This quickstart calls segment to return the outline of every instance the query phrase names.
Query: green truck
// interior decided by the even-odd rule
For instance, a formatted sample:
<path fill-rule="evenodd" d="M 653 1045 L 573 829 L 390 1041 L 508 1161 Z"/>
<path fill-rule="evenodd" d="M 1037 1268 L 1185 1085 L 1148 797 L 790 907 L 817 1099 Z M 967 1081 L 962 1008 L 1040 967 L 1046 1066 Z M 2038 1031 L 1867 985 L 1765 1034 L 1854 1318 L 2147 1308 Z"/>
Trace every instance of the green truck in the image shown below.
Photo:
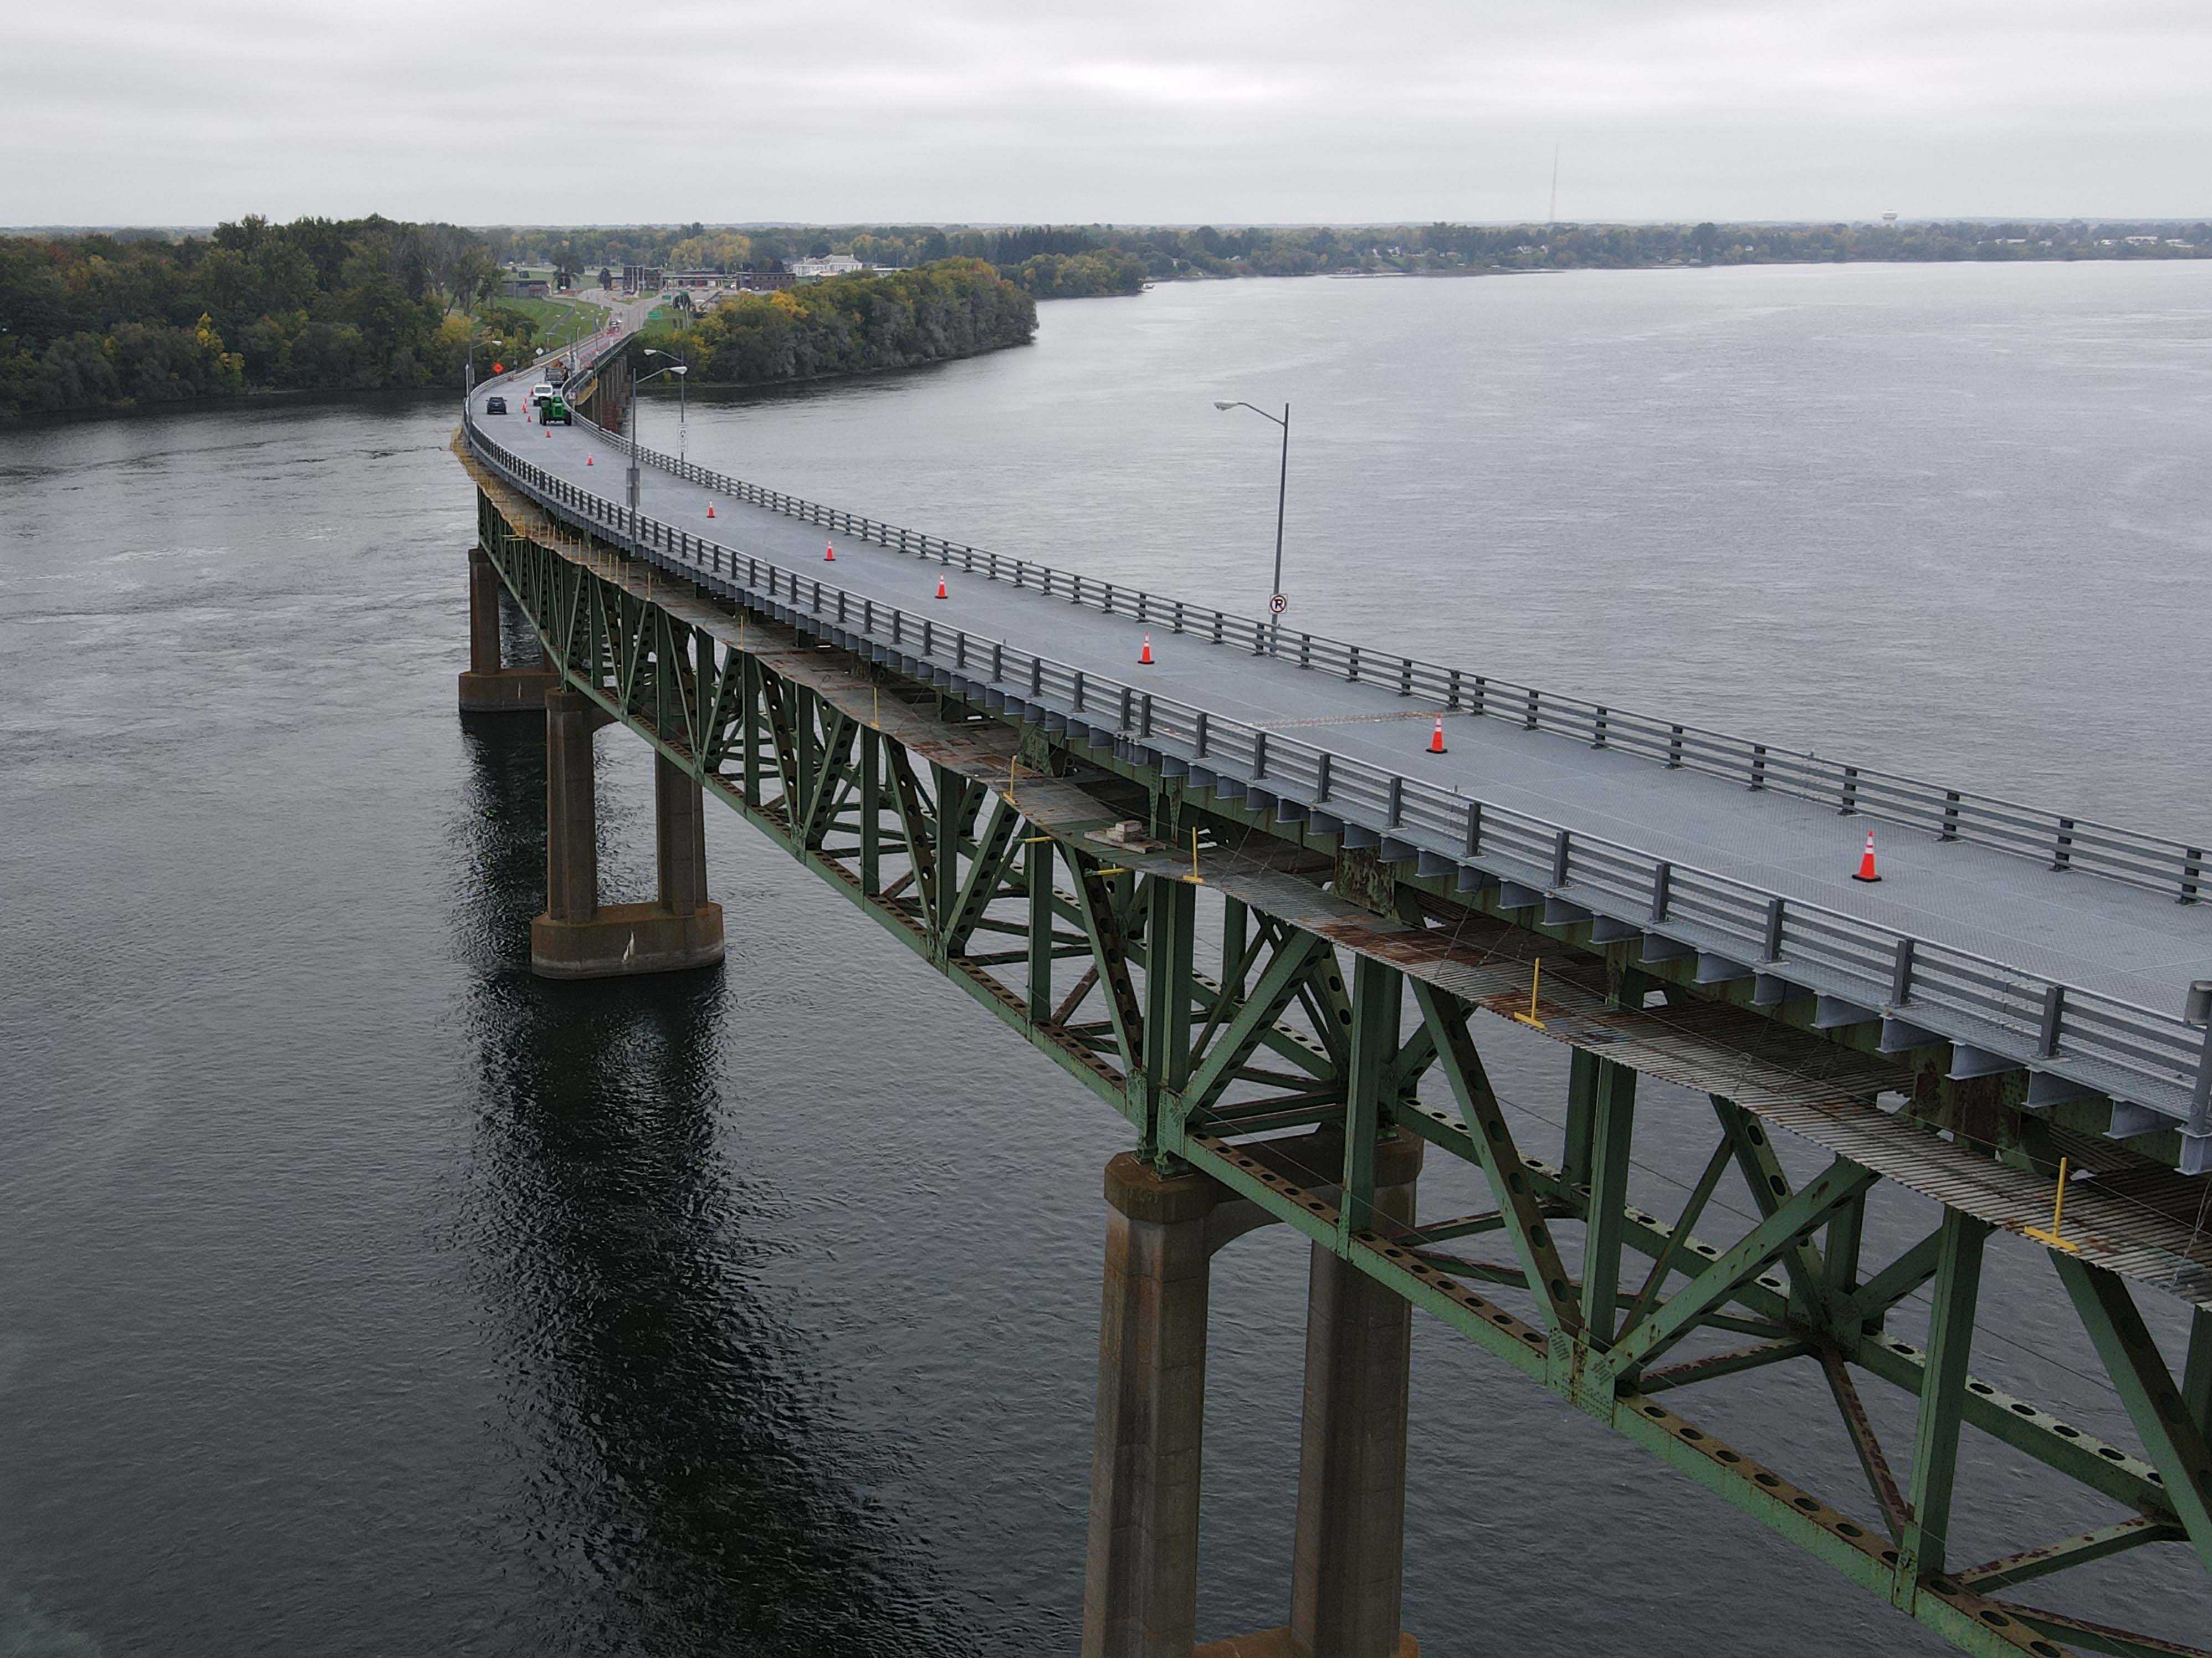
<path fill-rule="evenodd" d="M 542 399 L 540 405 L 540 422 L 544 424 L 560 423 L 565 425 L 573 425 L 574 415 L 565 400 L 557 392 Z"/>

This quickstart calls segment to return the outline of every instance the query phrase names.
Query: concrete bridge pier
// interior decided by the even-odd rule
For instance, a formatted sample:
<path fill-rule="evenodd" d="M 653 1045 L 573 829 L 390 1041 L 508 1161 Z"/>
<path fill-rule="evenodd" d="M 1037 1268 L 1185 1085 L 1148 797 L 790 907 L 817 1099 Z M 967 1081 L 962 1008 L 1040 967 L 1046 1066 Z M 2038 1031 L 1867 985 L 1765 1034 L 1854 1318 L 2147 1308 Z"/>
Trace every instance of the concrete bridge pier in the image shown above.
<path fill-rule="evenodd" d="M 1291 1619 L 1280 1651 L 1288 1658 L 1418 1658 L 1418 1642 L 1401 1631 L 1412 1304 L 1317 1242 L 1311 1246 L 1305 1380 Z M 1424 1142 L 1402 1133 L 1377 1152 L 1376 1207 L 1380 1222 L 1411 1224 Z"/>
<path fill-rule="evenodd" d="M 558 675 L 544 666 L 502 666 L 500 600 L 502 585 L 498 571 L 479 546 L 468 551 L 470 667 L 459 676 L 459 707 L 462 713 L 535 712 L 544 708 L 546 692 L 558 684 Z"/>
<path fill-rule="evenodd" d="M 1104 1177 L 1109 1212 L 1085 1581 L 1083 1658 L 1189 1658 L 1194 1649 L 1200 1479 L 1212 1213 L 1231 1195 L 1211 1177 L 1194 1173 L 1164 1177 L 1131 1153 L 1114 1157 Z"/>
<path fill-rule="evenodd" d="M 546 692 L 547 909 L 532 922 L 531 970 L 544 977 L 588 980 L 711 966 L 725 953 L 722 908 L 706 898 L 702 789 L 698 780 L 655 750 L 655 817 L 659 896 L 650 903 L 603 904 L 599 900 L 593 732 L 609 719 L 583 693 L 559 688 Z"/>
<path fill-rule="evenodd" d="M 1198 1531 L 1210 1260 L 1218 1248 L 1270 1218 L 1204 1174 L 1164 1175 L 1128 1153 L 1107 1167 L 1109 1218 L 1085 1599 L 1083 1658 L 1419 1658 L 1419 1644 L 1398 1628 L 1402 1570 L 1410 1307 L 1320 1245 L 1313 1245 L 1291 1624 L 1197 1647 Z M 1402 1134 L 1377 1148 L 1376 1207 L 1387 1217 L 1411 1219 L 1422 1143 Z M 1321 1194 L 1310 1171 L 1342 1167 L 1342 1136 L 1328 1131 L 1278 1145 L 1283 1174 Z"/>

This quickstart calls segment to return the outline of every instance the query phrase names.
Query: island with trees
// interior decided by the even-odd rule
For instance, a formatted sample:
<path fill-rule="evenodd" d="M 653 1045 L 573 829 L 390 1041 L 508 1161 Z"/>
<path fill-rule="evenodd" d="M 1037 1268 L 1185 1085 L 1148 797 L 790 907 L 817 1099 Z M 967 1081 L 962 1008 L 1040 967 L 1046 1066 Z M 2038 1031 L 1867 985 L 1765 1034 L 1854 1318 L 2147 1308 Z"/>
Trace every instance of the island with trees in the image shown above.
<path fill-rule="evenodd" d="M 978 259 L 949 258 L 881 276 L 854 275 L 766 292 L 730 294 L 696 315 L 679 292 L 684 350 L 696 383 L 742 386 L 793 381 L 902 368 L 1031 343 L 1037 326 L 1036 305 L 1030 293 Z"/>

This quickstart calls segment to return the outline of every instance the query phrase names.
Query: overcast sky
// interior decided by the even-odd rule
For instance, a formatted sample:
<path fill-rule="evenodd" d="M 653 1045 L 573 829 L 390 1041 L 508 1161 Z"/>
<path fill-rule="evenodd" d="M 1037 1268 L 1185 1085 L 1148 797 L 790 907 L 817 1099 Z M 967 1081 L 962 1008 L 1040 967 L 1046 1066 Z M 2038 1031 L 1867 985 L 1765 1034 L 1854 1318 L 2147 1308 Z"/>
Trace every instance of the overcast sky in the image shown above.
<path fill-rule="evenodd" d="M 242 215 L 384 214 L 468 223 L 800 221 L 1317 222 L 1543 219 L 1559 149 L 1559 216 L 1571 219 L 1869 218 L 1879 215 L 2212 216 L 2212 0 L 1770 0 L 1742 4 L 1649 0 L 807 0 L 592 7 L 563 0 L 487 7 L 459 0 L 49 0 L 14 8 L 0 41 L 0 223 L 207 223 Z"/>

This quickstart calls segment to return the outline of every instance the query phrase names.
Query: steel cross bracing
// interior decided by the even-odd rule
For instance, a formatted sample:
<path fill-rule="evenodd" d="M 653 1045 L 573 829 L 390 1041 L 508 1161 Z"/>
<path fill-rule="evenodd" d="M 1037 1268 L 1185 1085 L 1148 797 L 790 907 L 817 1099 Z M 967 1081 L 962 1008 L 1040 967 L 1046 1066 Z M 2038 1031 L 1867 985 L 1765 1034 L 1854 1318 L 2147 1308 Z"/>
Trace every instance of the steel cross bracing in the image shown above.
<path fill-rule="evenodd" d="M 2166 1547 L 2212 1570 L 2212 1245 L 2183 1218 L 2202 1183 L 2021 1109 L 2021 1090 L 2001 1078 L 1952 1079 L 1937 1053 L 1884 1054 L 1786 1023 L 1677 963 L 1641 963 L 1633 945 L 1467 894 L 1163 770 L 1132 745 L 1093 745 L 830 639 L 776 586 L 710 592 L 690 571 L 631 553 L 560 520 L 460 447 L 480 487 L 479 539 L 566 680 L 678 764 L 1129 1121 L 1146 1154 L 1197 1168 L 1966 1650 L 1988 1654 L 2190 1653 L 2198 1648 L 2094 1625 L 2024 1599 L 2022 1585 L 2129 1549 Z M 1970 1366 L 1984 1237 L 2046 1222 L 2060 1154 L 2090 1154 L 2100 1176 L 2067 1206 L 2077 1254 L 2054 1253 L 2071 1305 L 2139 1433 L 2139 1451 L 2108 1444 L 1976 1379 Z M 1686 1389 L 1790 1363 L 1817 1370 L 1868 1483 L 1858 1497 L 1818 1497 L 1677 1412 Z M 1954 1477 L 1965 1428 L 2067 1479 L 2109 1519 L 2058 1538 L 2023 1515 L 1995 1517 L 2018 1551 L 1976 1563 L 1951 1546 Z M 1542 1155 L 1514 1132 L 1486 1073 L 1474 1016 L 1527 1012 L 1540 957 L 1534 1017 L 1574 1054 L 1564 1138 Z M 1711 1095 L 1713 1155 L 1680 1213 L 1662 1217 L 1626 1201 L 1641 1073 Z M 1410 1133 L 1479 1171 L 1492 1205 L 1478 1213 L 1389 1222 L 1370 1203 L 1377 1141 Z M 1869 1259 L 1860 1230 L 1869 1191 L 1884 1178 L 1936 1199 L 1938 1220 L 1924 1240 L 1890 1261 Z M 2177 1291 L 2192 1304 L 2189 1355 L 2178 1376 L 2148 1337 L 2136 1295 Z M 1875 1381 L 1917 1399 L 1911 1456 L 1878 1440 L 1858 1388 Z M 1834 1154 L 1814 1179 L 1793 1184 L 1774 1151 L 1776 1125 Z M 1887 1332 L 1890 1311 L 1929 1288 L 1936 1309 L 1924 1349 Z M 1283 1130 L 1341 1130 L 1341 1163 L 1301 1167 Z M 1722 1183 L 1747 1193 L 1758 1221 L 1733 1236 L 1711 1234 Z M 1504 1259 L 1466 1252 L 1496 1234 Z"/>
<path fill-rule="evenodd" d="M 1011 637 L 948 621 L 946 612 L 872 598 L 852 564 L 800 570 L 646 516 L 635 519 L 592 489 L 509 450 L 470 417 L 472 448 L 555 514 L 714 584 L 761 591 L 773 607 L 819 619 L 835 636 L 971 690 L 997 709 L 1036 708 L 1055 736 L 1142 747 L 1156 768 L 1428 873 L 1448 873 L 1461 889 L 1556 920 L 1588 920 L 1601 938 L 1635 939 L 1643 961 L 1692 960 L 1700 983 L 1741 982 L 1753 1000 L 1821 1029 L 1878 1025 L 1880 1044 L 1893 1052 L 1947 1044 L 1954 1078 L 2024 1072 L 2036 1105 L 2070 1105 L 2115 1135 L 2151 1137 L 2146 1150 L 2196 1173 L 2212 1164 L 2212 1032 L 2184 1018 L 2178 987 L 2170 1010 L 2065 981 L 2050 963 L 2029 967 L 1959 946 L 1976 928 L 1954 915 L 1944 939 L 1869 921 L 1697 865 L 1686 849 L 1661 856 L 1348 753 L 1345 721 L 1329 746 L 1285 732 L 1282 722 L 1234 719 L 1120 677 L 1026 649 Z M 2094 933 L 2080 900 L 2129 913 L 2130 948 L 2170 975 L 2199 953 L 2212 965 L 2212 937 L 2146 924 L 2142 916 L 2197 913 L 2111 883 L 2091 882 L 2033 926 L 2039 934 Z M 2008 875 L 2022 904 L 2039 889 L 2020 886 L 2017 859 L 1968 850 L 1986 861 L 1977 879 Z M 884 525 L 831 513 L 860 533 L 902 545 Z M 774 510 L 827 512 L 756 490 Z M 2003 896 L 1968 885 L 1975 904 L 2002 908 Z M 2147 997 L 2162 991 L 2124 973 L 2117 978 Z M 1085 583 L 1059 577 L 1081 603 Z M 1181 606 L 1158 622 L 1176 629 Z"/>

